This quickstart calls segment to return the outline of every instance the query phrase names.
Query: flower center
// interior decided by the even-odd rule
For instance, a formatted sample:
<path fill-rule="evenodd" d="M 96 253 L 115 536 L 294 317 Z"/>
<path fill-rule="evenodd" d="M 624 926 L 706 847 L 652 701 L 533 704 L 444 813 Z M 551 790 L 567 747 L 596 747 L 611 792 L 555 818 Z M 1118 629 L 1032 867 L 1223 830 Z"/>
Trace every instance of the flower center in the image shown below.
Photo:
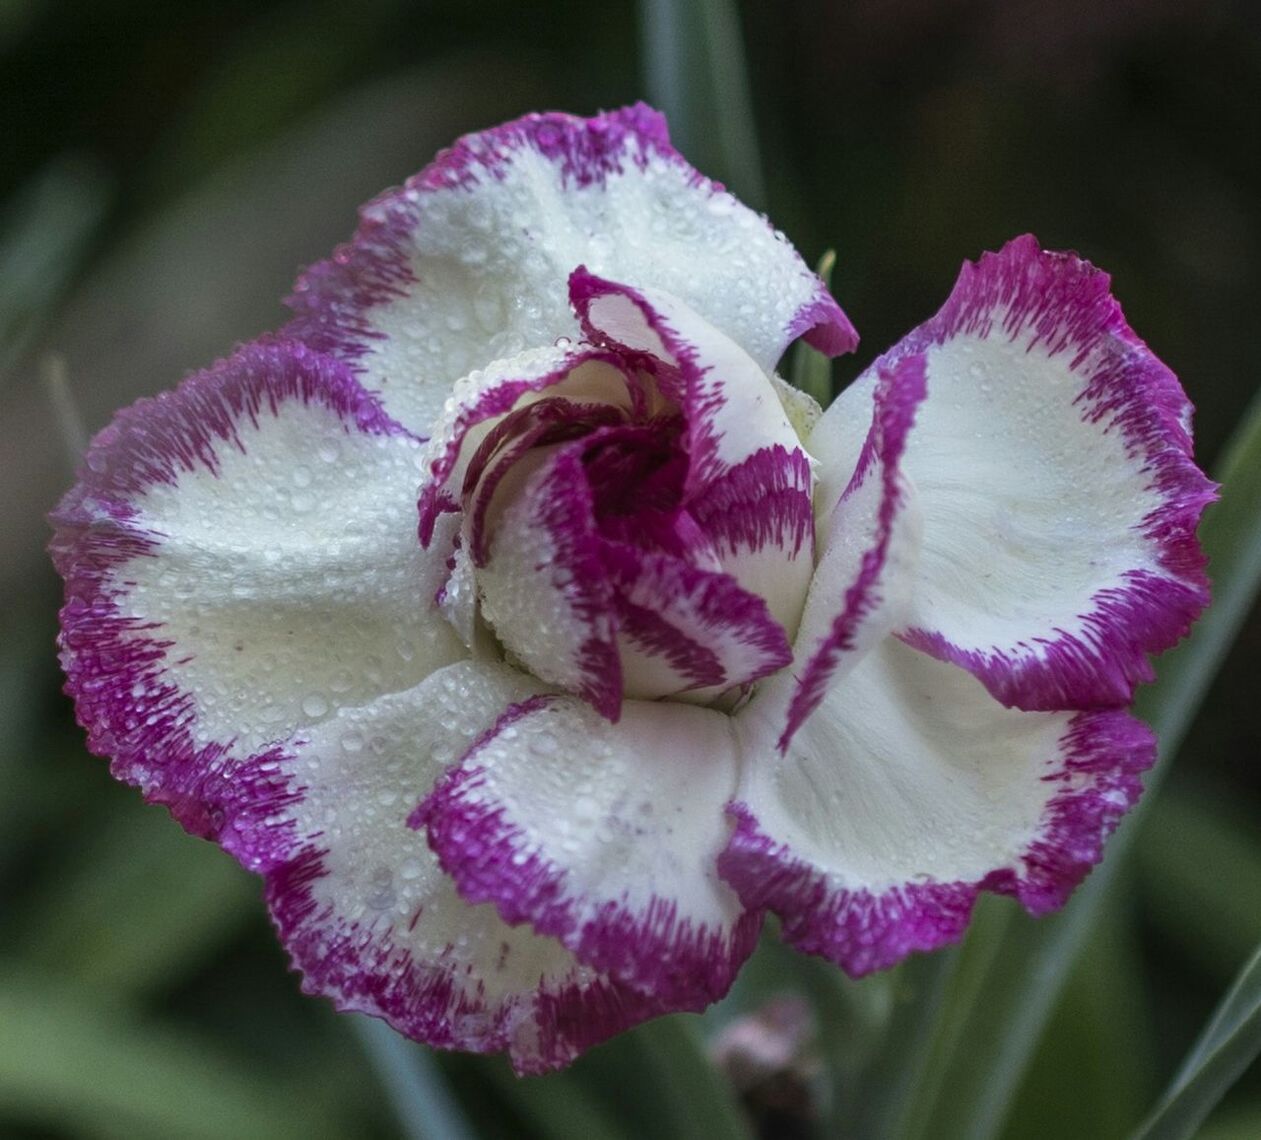
<path fill-rule="evenodd" d="M 698 478 L 697 452 L 712 447 L 679 369 L 664 359 L 578 345 L 572 366 L 521 392 L 511 407 L 466 428 L 451 447 L 459 453 L 439 491 L 421 489 L 422 539 L 433 532 L 433 517 L 443 509 L 460 516 L 444 604 L 460 598 L 464 615 L 447 614 L 471 643 L 479 628 L 507 659 L 551 684 L 585 698 L 614 720 L 624 699 L 672 698 L 701 704 L 732 698 L 792 660 L 789 638 L 799 619 L 814 553 L 809 459 L 780 445 L 756 448 L 742 461 Z"/>

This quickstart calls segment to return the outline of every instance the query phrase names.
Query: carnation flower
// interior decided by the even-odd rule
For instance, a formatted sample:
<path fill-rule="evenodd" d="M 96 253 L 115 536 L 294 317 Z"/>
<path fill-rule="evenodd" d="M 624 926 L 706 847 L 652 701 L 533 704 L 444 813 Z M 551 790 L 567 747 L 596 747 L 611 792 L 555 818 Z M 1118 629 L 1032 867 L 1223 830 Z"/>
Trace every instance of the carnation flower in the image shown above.
<path fill-rule="evenodd" d="M 508 1052 L 520 1072 L 552 1069 L 620 1029 L 664 1011 L 700 1009 L 725 993 L 771 911 L 789 941 L 859 975 L 960 937 L 980 890 L 1013 895 L 1036 915 L 1062 905 L 1137 794 L 1154 741 L 1125 710 L 1154 653 L 1180 638 L 1208 598 L 1194 527 L 1212 488 L 1192 463 L 1188 405 L 1174 377 L 1127 327 L 1103 273 L 1023 237 L 965 267 L 943 310 L 875 362 L 825 413 L 771 371 L 797 337 L 832 355 L 856 346 L 852 325 L 783 237 L 670 148 L 661 116 L 641 106 L 588 119 L 538 114 L 462 140 L 419 175 L 365 207 L 357 237 L 298 280 L 292 323 L 116 418 L 95 440 L 55 519 L 54 557 L 68 584 L 61 647 L 79 719 L 116 774 L 265 878 L 268 908 L 306 988 L 439 1047 Z"/>

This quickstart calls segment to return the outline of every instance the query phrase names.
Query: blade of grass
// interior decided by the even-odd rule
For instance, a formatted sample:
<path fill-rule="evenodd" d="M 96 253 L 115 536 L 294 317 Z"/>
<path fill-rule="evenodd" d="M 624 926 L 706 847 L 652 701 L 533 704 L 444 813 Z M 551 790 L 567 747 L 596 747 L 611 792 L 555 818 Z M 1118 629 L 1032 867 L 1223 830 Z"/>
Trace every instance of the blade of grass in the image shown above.
<path fill-rule="evenodd" d="M 69 156 L 54 162 L 17 195 L 0 224 L 0 378 L 9 372 L 36 337 L 79 266 L 84 253 L 104 217 L 110 197 L 108 183 L 100 170 L 81 160 Z"/>
<path fill-rule="evenodd" d="M 573 1071 L 526 1078 L 517 1077 L 507 1065 L 492 1064 L 486 1067 L 485 1072 L 505 1101 L 509 1103 L 516 1114 L 549 1140 L 630 1140 L 631 1135 L 581 1082 Z"/>
<path fill-rule="evenodd" d="M 1254 1140 L 1261 1135 L 1261 1104 L 1253 1103 L 1225 1108 L 1220 1112 L 1214 1114 L 1197 1135 L 1197 1140 Z"/>
<path fill-rule="evenodd" d="M 662 1140 L 703 1136 L 708 1140 L 751 1140 L 750 1126 L 729 1082 L 709 1059 L 698 1027 L 691 1015 L 682 1014 L 661 1018 L 638 1029 L 631 1037 L 641 1055 L 643 1070 L 652 1074 L 659 1097 Z"/>
<path fill-rule="evenodd" d="M 310 1138 L 336 1135 L 334 1123 L 304 1104 L 277 1094 L 275 1085 L 239 1061 L 186 1034 L 161 1025 L 138 1022 L 100 1001 L 89 989 L 53 982 L 39 975 L 8 972 L 0 980 L 0 1111 L 72 1136 L 123 1135 L 161 1140 L 176 1136 L 190 1140 L 217 1140 L 225 1136 L 257 1138 Z"/>
<path fill-rule="evenodd" d="M 73 479 L 76 468 L 87 447 L 88 438 L 82 416 L 70 386 L 67 366 L 63 357 L 56 353 L 49 352 L 40 362 L 40 380 L 52 409 L 62 448 L 65 472 L 68 479 Z"/>
<path fill-rule="evenodd" d="M 1255 814 L 1240 804 L 1221 795 L 1189 794 L 1177 789 L 1155 800 L 1135 847 L 1135 862 L 1144 884 L 1144 910 L 1160 928 L 1164 937 L 1214 978 L 1226 982 L 1261 939 L 1261 850 L 1257 846 Z"/>
<path fill-rule="evenodd" d="M 1036 923 L 1022 918 L 1013 922 L 983 988 L 984 999 L 959 1015 L 967 1020 L 958 1036 L 968 1047 L 957 1051 L 939 1096 L 925 1089 L 933 1103 L 915 1112 L 933 1120 L 936 1136 L 987 1140 L 997 1134 L 1073 964 L 1109 895 L 1113 882 L 1169 761 L 1178 749 L 1261 584 L 1261 399 L 1258 395 L 1227 450 L 1217 475 L 1223 486 L 1222 499 L 1207 512 L 1199 534 L 1210 561 L 1215 601 L 1188 639 L 1161 659 L 1158 680 L 1140 695 L 1137 713 L 1154 727 L 1161 742 L 1161 759 L 1147 778 L 1148 794 L 1110 841 L 1106 857 L 1062 913 Z"/>
<path fill-rule="evenodd" d="M 402 1036 L 380 1019 L 352 1015 L 353 1024 L 365 1051 L 372 1063 L 408 1140 L 473 1140 L 473 1134 L 439 1069 L 425 1050 Z"/>
<path fill-rule="evenodd" d="M 641 0 L 639 7 L 640 37 L 645 86 L 649 100 L 667 115 L 674 144 L 702 171 L 726 184 L 751 207 L 764 209 L 765 195 L 738 11 L 732 0 Z"/>
<path fill-rule="evenodd" d="M 833 1134 L 881 1137 L 890 1135 L 893 1125 L 923 1080 L 933 1052 L 933 1030 L 941 1023 L 939 1017 L 948 984 L 960 965 L 961 954 L 956 948 L 938 954 L 914 956 L 898 967 L 892 989 L 892 1005 L 881 1044 L 859 1084 L 860 1102 L 851 1109 L 838 1097 L 831 1129 Z M 847 1108 L 854 1119 L 847 1118 Z"/>
<path fill-rule="evenodd" d="M 1261 1052 L 1261 950 L 1258 950 L 1245 966 L 1190 1052 L 1183 1066 L 1150 1116 L 1134 1134 L 1134 1140 L 1184 1140 L 1195 1135 L 1199 1127 L 1223 1096 Z"/>
<path fill-rule="evenodd" d="M 79 845 L 68 849 L 46 890 L 36 893 L 34 905 L 22 915 L 17 950 L 29 961 L 121 998 L 135 996 L 161 989 L 219 951 L 259 909 L 257 881 L 214 847 L 186 836 L 163 812 L 127 801 Z"/>
<path fill-rule="evenodd" d="M 1110 907 L 1100 918 L 1065 987 L 1003 1129 L 1004 1140 L 1047 1140 L 1049 1120 L 1053 1122 L 1056 1137 L 1123 1137 L 1145 1113 L 1158 1089 L 1155 1045 L 1158 1037 L 1152 1018 L 1136 923 L 1130 908 Z"/>
<path fill-rule="evenodd" d="M 1001 951 L 1004 933 L 1015 914 L 1009 901 L 986 897 L 978 906 L 973 922 L 973 933 L 965 945 L 952 952 L 956 958 L 953 967 L 948 967 L 943 985 L 935 997 L 936 1013 L 930 1027 L 911 1025 L 919 1039 L 908 1038 L 907 1045 L 915 1047 L 909 1054 L 915 1069 L 902 1086 L 910 1093 L 892 1106 L 900 1109 L 887 1131 L 877 1131 L 873 1135 L 890 1135 L 909 1140 L 920 1140 L 941 1135 L 933 1111 L 936 1099 L 946 1080 L 966 1027 L 966 1015 L 981 999 L 996 955 Z"/>

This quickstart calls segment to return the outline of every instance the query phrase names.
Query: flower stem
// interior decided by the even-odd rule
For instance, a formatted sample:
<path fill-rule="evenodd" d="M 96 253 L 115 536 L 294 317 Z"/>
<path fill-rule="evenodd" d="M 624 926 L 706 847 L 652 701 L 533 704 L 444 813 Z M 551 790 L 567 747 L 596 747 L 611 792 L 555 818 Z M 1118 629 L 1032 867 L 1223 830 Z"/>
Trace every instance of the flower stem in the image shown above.
<path fill-rule="evenodd" d="M 381 1020 L 363 1016 L 351 1016 L 354 1027 L 402 1126 L 403 1134 L 410 1140 L 474 1140 L 474 1133 L 451 1094 L 440 1071 L 426 1052 L 400 1035 Z"/>

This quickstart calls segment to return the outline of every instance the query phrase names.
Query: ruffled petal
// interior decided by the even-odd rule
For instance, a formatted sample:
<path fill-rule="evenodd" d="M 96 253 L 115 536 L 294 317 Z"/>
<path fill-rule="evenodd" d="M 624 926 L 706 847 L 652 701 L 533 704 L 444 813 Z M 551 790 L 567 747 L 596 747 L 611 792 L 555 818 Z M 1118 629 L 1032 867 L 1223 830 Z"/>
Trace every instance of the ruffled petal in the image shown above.
<path fill-rule="evenodd" d="M 511 500 L 499 512 L 478 579 L 484 616 L 510 655 L 537 676 L 589 701 L 603 716 L 616 721 L 623 697 L 649 699 L 678 693 L 698 702 L 776 671 L 792 660 L 788 639 L 763 598 L 748 591 L 720 567 L 713 546 L 686 511 L 652 509 L 654 475 L 663 500 L 671 501 L 681 465 L 658 454 L 653 446 L 665 430 L 645 425 L 604 428 L 561 446 L 533 449 L 527 457 L 538 466 L 531 474 L 519 475 L 525 459 L 516 460 Z M 657 547 L 649 550 L 615 537 L 625 530 L 630 537 Z M 628 486 L 634 489 L 630 514 L 621 514 Z M 655 474 L 641 478 L 637 469 L 643 462 Z"/>
<path fill-rule="evenodd" d="M 793 655 L 782 627 L 775 621 L 763 599 L 744 590 L 726 573 L 708 571 L 672 557 L 640 550 L 626 544 L 606 543 L 602 554 L 615 590 L 614 600 L 621 638 L 622 672 L 626 696 L 650 698 L 673 693 L 680 699 L 704 702 L 734 686 L 749 684 L 787 665 Z"/>
<path fill-rule="evenodd" d="M 802 725 L 779 764 L 759 762 L 773 747 L 780 723 L 761 715 L 756 701 L 740 714 L 737 726 L 747 758 L 745 779 L 731 810 L 737 829 L 719 861 L 720 871 L 749 907 L 767 907 L 782 916 L 784 937 L 799 948 L 825 956 L 856 976 L 892 965 L 912 950 L 929 950 L 960 937 L 982 889 L 1014 896 L 1035 915 L 1056 909 L 1100 857 L 1103 841 L 1141 792 L 1139 774 L 1154 760 L 1154 741 L 1148 729 L 1121 711 L 1033 712 L 1004 708 L 967 672 L 888 637 L 863 658 Z"/>
<path fill-rule="evenodd" d="M 449 395 L 432 427 L 421 461 L 426 475 L 418 492 L 419 533 L 422 544 L 429 547 L 441 515 L 460 509 L 471 467 L 500 441 L 494 433 L 514 412 L 518 417 L 529 414 L 531 406 L 549 397 L 562 399 L 571 409 L 585 407 L 597 418 L 608 407 L 631 407 L 630 380 L 618 358 L 604 350 L 564 345 L 531 350 L 509 359 L 499 360 L 462 378 Z M 477 464 L 471 474 L 479 478 L 484 468 Z M 470 539 L 481 543 L 481 534 L 469 534 Z"/>
<path fill-rule="evenodd" d="M 795 664 L 791 672 L 775 679 L 758 698 L 783 725 L 776 747 L 784 753 L 793 735 L 817 707 L 829 686 L 838 683 L 872 646 L 906 619 L 923 525 L 914 491 L 905 484 L 900 465 L 916 411 L 925 396 L 923 356 L 908 356 L 881 374 L 875 389 L 872 424 L 847 488 L 819 525 L 823 552 L 813 579 L 795 649 Z"/>
<path fill-rule="evenodd" d="M 729 719 L 717 712 L 681 705 L 628 702 L 617 726 L 604 721 L 582 702 L 564 696 L 541 696 L 518 704 L 443 777 L 414 817 L 467 901 L 493 904 L 509 923 L 530 923 L 538 932 L 558 938 L 583 962 L 618 981 L 658 997 L 674 1009 L 698 1009 L 723 995 L 754 943 L 761 915 L 744 912 L 734 894 L 718 880 L 714 862 L 729 833 L 722 808 L 736 786 L 735 754 Z"/>
<path fill-rule="evenodd" d="M 765 367 L 757 362 L 737 341 L 697 313 L 686 302 L 659 289 L 639 288 L 600 278 L 580 267 L 570 276 L 570 294 L 586 338 L 656 369 L 662 362 L 673 374 L 657 377 L 663 389 L 680 403 L 686 421 L 690 463 L 685 490 L 688 499 L 696 496 L 758 452 L 778 447 L 791 454 L 803 450 Z M 803 490 L 813 490 L 810 481 Z"/>
<path fill-rule="evenodd" d="M 779 445 L 759 450 L 706 487 L 703 494 L 690 504 L 690 515 L 723 570 L 745 590 L 766 600 L 770 613 L 789 639 L 795 635 L 814 568 L 815 533 L 811 491 L 813 476 L 810 458 L 801 450 L 790 451 Z"/>
<path fill-rule="evenodd" d="M 834 300 L 789 244 L 761 218 L 691 168 L 669 144 L 664 118 L 641 104 L 586 120 L 562 114 L 536 114 L 463 139 L 401 188 L 364 207 L 355 240 L 303 274 L 289 302 L 298 315 L 287 331 L 317 348 L 353 361 L 366 387 L 379 392 L 389 414 L 421 433 L 436 418 L 454 381 L 471 369 L 577 332 L 564 285 L 572 268 L 584 264 L 602 275 L 670 290 L 735 339 L 767 370 L 790 342 L 800 335 L 830 355 L 852 349 L 858 337 Z"/>
<path fill-rule="evenodd" d="M 95 438 L 75 486 L 54 513 L 53 556 L 67 583 L 61 643 L 69 690 L 94 751 L 115 757 L 114 772 L 172 807 L 188 827 L 205 834 L 216 830 L 199 805 L 198 787 L 230 749 L 240 757 L 379 693 L 410 687 L 464 650 L 424 603 L 438 587 L 440 571 L 414 541 L 414 509 L 420 443 L 383 412 L 341 364 L 292 344 L 256 344 L 189 380 L 172 393 L 137 403 Z"/>
<path fill-rule="evenodd" d="M 478 575 L 485 617 L 505 646 L 511 647 L 522 664 L 543 680 L 584 697 L 606 718 L 617 719 L 624 694 L 612 590 L 602 556 L 602 543 L 595 529 L 590 492 L 578 453 L 568 447 L 552 457 L 505 508 L 488 559 Z"/>
<path fill-rule="evenodd" d="M 1109 290 L 1109 277 L 1073 255 L 1045 253 L 1026 236 L 966 267 L 944 309 L 901 342 L 833 405 L 811 434 L 809 449 L 824 462 L 821 503 L 835 501 L 862 443 L 861 413 L 880 370 L 918 353 L 926 357 L 928 394 L 907 447 L 904 466 L 922 505 L 925 536 L 909 615 L 902 635 L 909 643 L 973 671 L 1003 703 L 1029 709 L 1105 707 L 1129 702 L 1136 683 L 1152 677 L 1146 655 L 1166 649 L 1183 635 L 1209 598 L 1194 527 L 1214 491 L 1192 462 L 1188 404 L 1176 380 L 1129 328 Z"/>
<path fill-rule="evenodd" d="M 495 724 L 507 706 L 538 691 L 537 684 L 507 668 L 466 662 L 440 669 L 408 692 L 386 695 L 361 708 L 346 708 L 276 749 L 269 758 L 242 763 L 219 786 L 216 807 L 226 819 L 220 841 L 248 867 L 265 874 L 268 906 L 307 992 L 331 998 L 338 1008 L 381 1016 L 401 1032 L 434 1046 L 482 1053 L 506 1051 L 519 1072 L 538 1072 L 565 1065 L 587 1048 L 668 1007 L 654 995 L 637 992 L 581 964 L 556 940 L 506 925 L 491 906 L 471 906 L 460 897 L 407 817 L 441 771 Z"/>

